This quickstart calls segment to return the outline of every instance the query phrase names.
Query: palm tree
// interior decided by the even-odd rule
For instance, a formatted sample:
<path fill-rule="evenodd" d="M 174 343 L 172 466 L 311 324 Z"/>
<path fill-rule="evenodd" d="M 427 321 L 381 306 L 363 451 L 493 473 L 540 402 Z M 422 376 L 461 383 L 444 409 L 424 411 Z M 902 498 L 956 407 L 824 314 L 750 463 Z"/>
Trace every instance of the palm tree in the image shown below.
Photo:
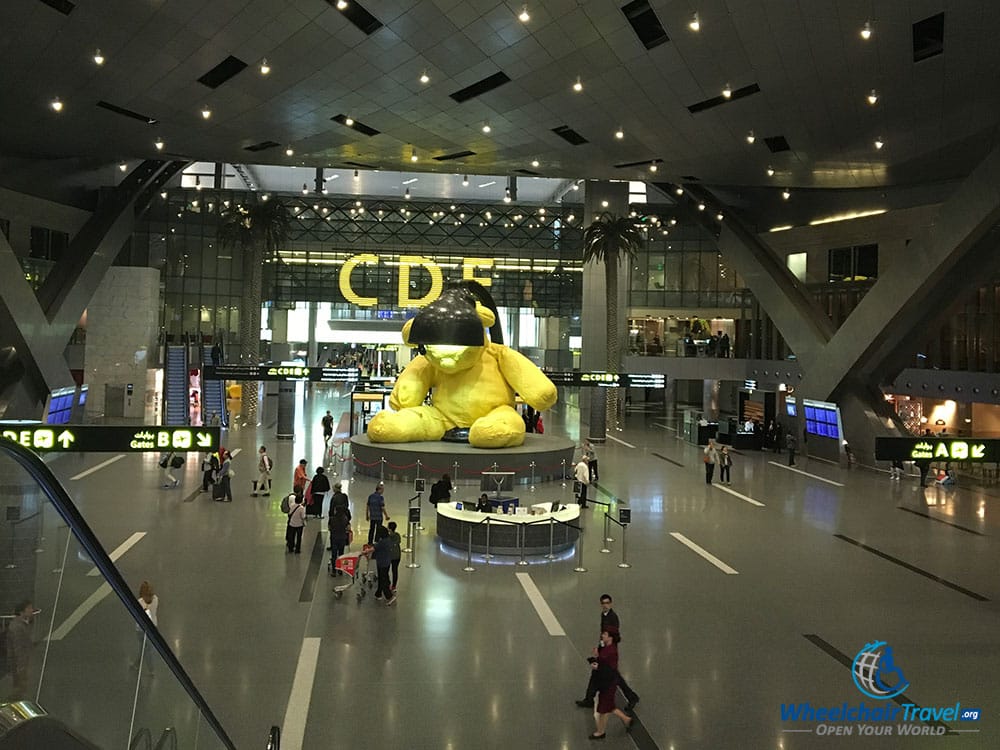
<path fill-rule="evenodd" d="M 634 260 L 643 242 L 643 237 L 631 218 L 604 212 L 584 230 L 584 245 L 583 258 L 585 263 L 604 263 L 606 288 L 606 314 L 607 372 L 618 373 L 621 366 L 621 343 L 619 334 L 618 281 L 619 265 L 624 261 Z M 608 399 L 607 415 L 613 425 L 618 425 L 619 398 Z M 603 431 L 592 425 L 591 432 L 601 432 L 596 437 L 603 437 Z"/>
<path fill-rule="evenodd" d="M 287 241 L 291 220 L 288 210 L 279 200 L 257 202 L 249 207 L 240 205 L 222 214 L 217 236 L 220 246 L 227 249 L 240 249 L 242 253 L 243 289 L 240 317 L 240 361 L 244 364 L 259 364 L 263 269 L 265 261 L 272 260 L 280 246 Z M 243 415 L 245 424 L 256 425 L 258 416 L 257 382 L 243 392 Z"/>

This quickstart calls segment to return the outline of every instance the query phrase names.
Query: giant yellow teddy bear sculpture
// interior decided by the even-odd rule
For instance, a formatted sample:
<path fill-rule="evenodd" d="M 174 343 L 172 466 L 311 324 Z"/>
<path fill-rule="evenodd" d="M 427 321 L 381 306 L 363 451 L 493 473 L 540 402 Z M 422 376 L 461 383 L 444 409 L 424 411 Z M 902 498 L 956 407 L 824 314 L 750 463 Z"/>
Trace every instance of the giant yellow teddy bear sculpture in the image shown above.
<path fill-rule="evenodd" d="M 483 329 L 491 327 L 497 322 L 494 313 L 479 303 L 466 288 L 449 289 L 403 326 L 403 341 L 412 346 L 418 346 L 422 353 L 411 361 L 399 376 L 389 399 L 391 410 L 384 410 L 375 415 L 368 427 L 368 436 L 372 442 L 387 443 L 439 440 L 467 428 L 469 445 L 479 448 L 502 448 L 522 445 L 525 435 L 525 424 L 514 407 L 514 392 L 538 411 L 549 409 L 557 400 L 557 389 L 538 367 L 520 353 L 488 339 Z M 454 339 L 457 327 L 464 326 L 462 340 L 474 340 L 477 328 L 481 345 L 466 345 L 442 342 Z M 425 320 L 433 320 L 452 331 L 450 337 L 429 333 Z M 431 404 L 424 403 L 430 391 Z"/>

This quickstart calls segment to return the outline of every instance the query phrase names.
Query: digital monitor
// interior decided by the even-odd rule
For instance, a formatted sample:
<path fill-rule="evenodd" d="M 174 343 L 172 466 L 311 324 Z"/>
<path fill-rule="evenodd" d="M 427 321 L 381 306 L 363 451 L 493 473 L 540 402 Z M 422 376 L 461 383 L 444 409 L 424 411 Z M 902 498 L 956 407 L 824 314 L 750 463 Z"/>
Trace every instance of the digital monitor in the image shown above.
<path fill-rule="evenodd" d="M 840 439 L 840 432 L 838 407 L 833 403 L 804 400 L 804 406 L 806 421 L 806 433 L 833 439 Z"/>
<path fill-rule="evenodd" d="M 787 417 L 797 417 L 797 406 L 796 401 L 792 398 L 786 398 L 785 403 L 785 409 Z"/>

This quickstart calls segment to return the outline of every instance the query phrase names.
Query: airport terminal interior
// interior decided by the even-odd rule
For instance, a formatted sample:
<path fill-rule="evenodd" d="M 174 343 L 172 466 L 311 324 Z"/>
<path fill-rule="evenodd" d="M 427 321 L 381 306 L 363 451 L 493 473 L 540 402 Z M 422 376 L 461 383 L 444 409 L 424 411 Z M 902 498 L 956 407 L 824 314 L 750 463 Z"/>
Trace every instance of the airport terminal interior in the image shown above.
<path fill-rule="evenodd" d="M 637 747 L 641 750 L 998 747 L 1000 566 L 1000 334 L 1000 96 L 990 82 L 1000 62 L 1000 11 L 988 2 L 569 0 L 230 0 L 8 0 L 0 15 L 0 501 L 0 748 L 425 748 L 429 749 Z M 308 483 L 319 469 L 348 496 L 352 540 L 339 551 L 332 492 L 283 508 L 303 464 Z M 379 486 L 399 536 L 398 584 L 379 581 L 393 543 L 369 537 L 368 502 Z M 257 486 L 265 447 L 271 485 Z M 300 542 L 288 532 L 308 508 Z"/>

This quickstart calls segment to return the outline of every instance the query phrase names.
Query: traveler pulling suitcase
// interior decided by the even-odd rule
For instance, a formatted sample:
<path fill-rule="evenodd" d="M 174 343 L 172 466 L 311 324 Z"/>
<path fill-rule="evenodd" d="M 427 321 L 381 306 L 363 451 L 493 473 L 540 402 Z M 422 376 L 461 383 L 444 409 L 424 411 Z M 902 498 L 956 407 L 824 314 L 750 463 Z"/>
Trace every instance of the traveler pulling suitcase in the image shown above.
<path fill-rule="evenodd" d="M 225 499 L 225 494 L 224 487 L 222 482 L 217 480 L 212 486 L 212 500 L 218 500 Z"/>

